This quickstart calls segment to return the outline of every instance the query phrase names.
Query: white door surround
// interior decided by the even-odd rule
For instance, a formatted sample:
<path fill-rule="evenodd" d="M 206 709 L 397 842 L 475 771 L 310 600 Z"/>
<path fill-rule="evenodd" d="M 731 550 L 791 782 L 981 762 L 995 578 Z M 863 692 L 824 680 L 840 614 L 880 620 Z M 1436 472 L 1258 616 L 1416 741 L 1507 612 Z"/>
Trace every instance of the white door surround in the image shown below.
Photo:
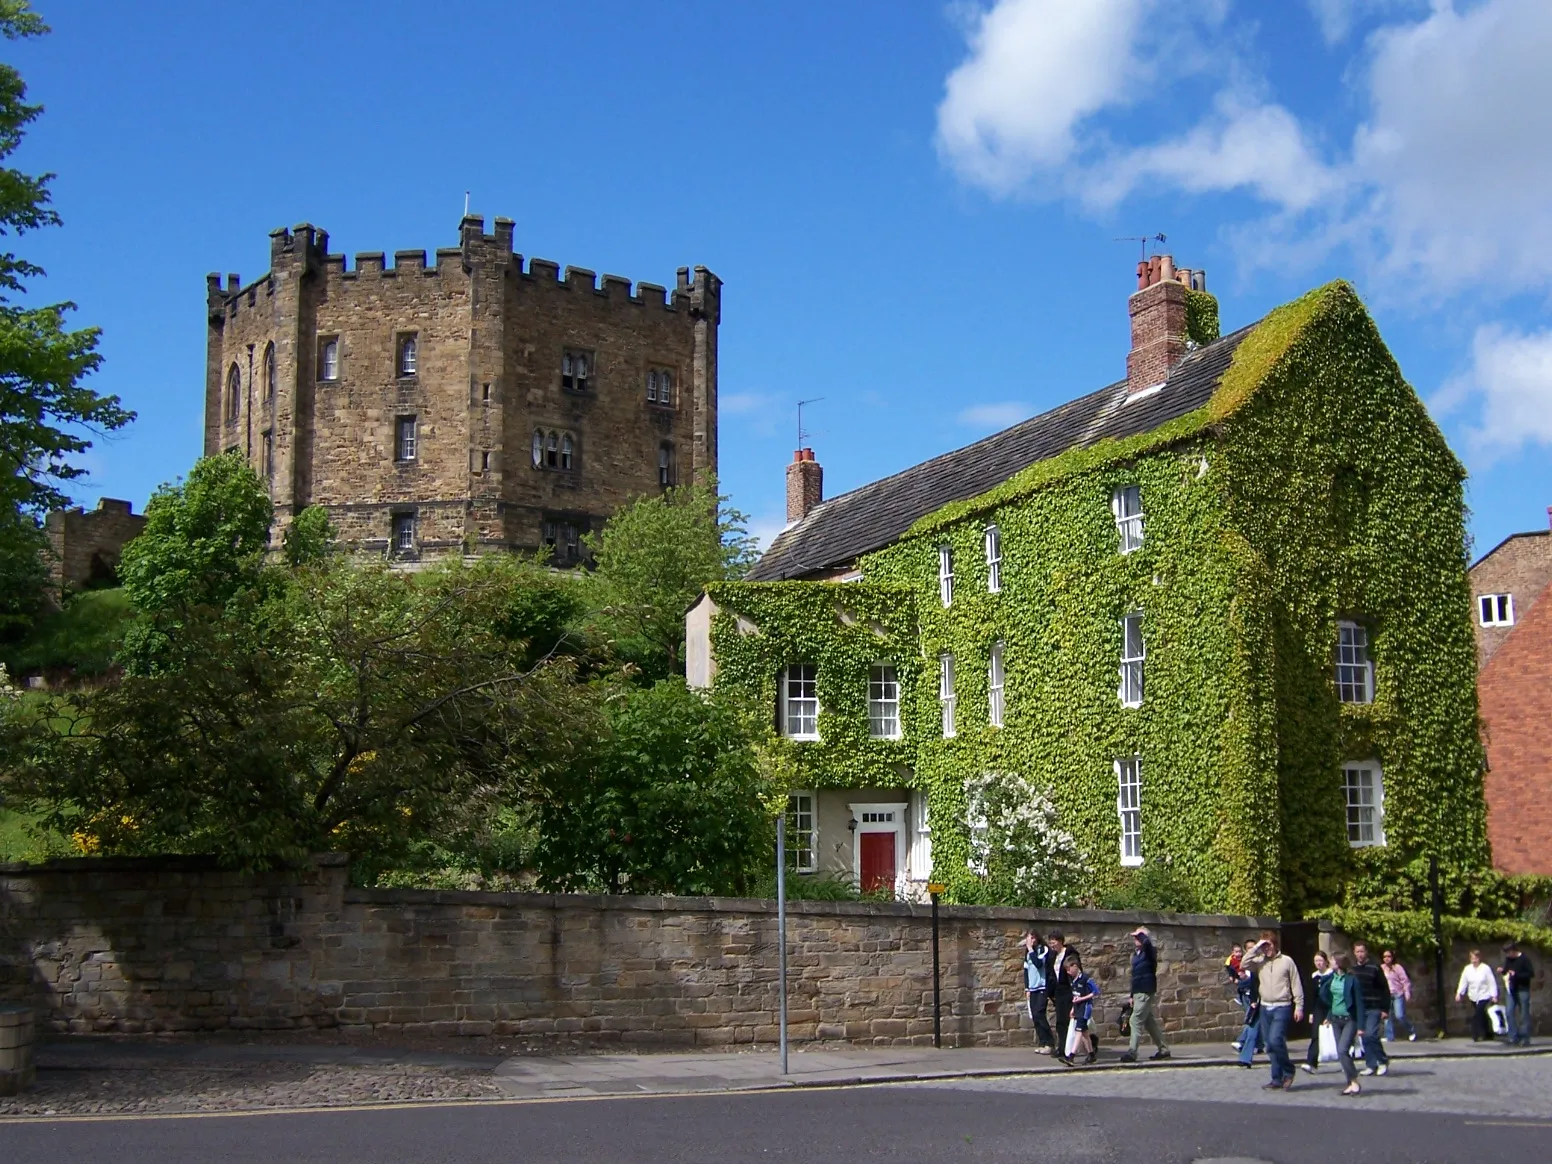
<path fill-rule="evenodd" d="M 852 820 L 857 822 L 852 842 L 852 875 L 854 884 L 861 886 L 861 834 L 886 832 L 894 835 L 894 863 L 897 885 L 906 872 L 908 803 L 853 803 L 848 805 Z"/>

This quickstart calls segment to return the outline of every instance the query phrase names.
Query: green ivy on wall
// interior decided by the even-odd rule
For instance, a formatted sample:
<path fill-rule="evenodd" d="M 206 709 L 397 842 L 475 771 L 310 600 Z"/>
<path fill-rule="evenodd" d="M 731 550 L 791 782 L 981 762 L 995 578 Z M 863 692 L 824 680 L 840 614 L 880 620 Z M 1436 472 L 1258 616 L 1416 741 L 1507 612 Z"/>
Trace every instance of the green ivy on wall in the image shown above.
<path fill-rule="evenodd" d="M 968 866 L 965 780 L 984 771 L 1018 772 L 1050 795 L 1097 870 L 1096 897 L 1122 878 L 1114 761 L 1141 756 L 1143 855 L 1187 881 L 1210 910 L 1294 913 L 1338 901 L 1356 866 L 1347 842 L 1341 761 L 1378 759 L 1384 771 L 1386 841 L 1400 855 L 1430 852 L 1467 868 L 1487 863 L 1459 465 L 1405 382 L 1352 289 L 1336 282 L 1273 312 L 1242 340 L 1220 385 L 1206 406 L 1150 432 L 1070 451 L 1027 468 L 988 492 L 920 519 L 904 537 L 858 563 L 867 583 L 726 584 L 711 591 L 722 610 L 712 629 L 720 684 L 732 684 L 774 707 L 776 671 L 792 661 L 818 664 L 822 741 L 794 748 L 814 786 L 909 785 L 928 791 L 936 877 L 949 883 L 951 900 L 980 898 Z M 1368 627 L 1377 668 L 1374 704 L 1338 705 L 1332 678 L 1337 619 L 1351 617 Z M 904 741 L 867 739 L 867 666 L 886 657 L 900 668 Z M 1146 698 L 1140 708 L 1123 708 L 1117 694 L 1122 617 L 1137 610 L 1144 616 Z M 1109 501 L 1114 488 L 1140 486 L 1147 533 L 1139 549 L 1122 555 Z M 938 656 L 956 657 L 957 737 L 941 738 Z M 988 655 L 996 642 L 1005 644 L 1005 727 L 989 726 Z M 982 537 L 989 522 L 1002 533 L 1001 593 L 988 593 Z M 950 608 L 938 601 L 938 551 L 946 544 L 953 550 L 957 588 Z M 1194 326 L 1216 335 L 1216 306 L 1193 292 Z"/>

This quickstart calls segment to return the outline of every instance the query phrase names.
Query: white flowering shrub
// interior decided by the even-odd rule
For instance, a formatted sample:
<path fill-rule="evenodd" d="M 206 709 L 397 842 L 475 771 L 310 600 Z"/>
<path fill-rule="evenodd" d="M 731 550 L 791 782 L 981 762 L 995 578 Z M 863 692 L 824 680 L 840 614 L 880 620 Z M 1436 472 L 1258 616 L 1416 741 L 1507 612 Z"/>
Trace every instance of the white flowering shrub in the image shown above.
<path fill-rule="evenodd" d="M 1061 827 L 1058 811 L 1048 792 L 1017 773 L 984 772 L 967 781 L 967 824 L 969 835 L 969 868 L 981 879 L 980 903 L 1035 907 L 1062 907 L 1078 904 L 1093 890 L 1093 872 L 1071 833 Z"/>

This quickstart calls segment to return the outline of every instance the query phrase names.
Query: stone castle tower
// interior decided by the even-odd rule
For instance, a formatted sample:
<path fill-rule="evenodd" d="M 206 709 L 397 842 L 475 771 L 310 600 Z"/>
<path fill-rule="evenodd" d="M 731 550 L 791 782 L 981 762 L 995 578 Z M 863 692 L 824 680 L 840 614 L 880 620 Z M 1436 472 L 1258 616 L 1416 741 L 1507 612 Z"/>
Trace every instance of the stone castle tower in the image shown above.
<path fill-rule="evenodd" d="M 593 272 L 513 254 L 513 221 L 498 217 L 489 235 L 480 216 L 464 217 L 458 247 L 437 250 L 429 267 L 424 251 L 397 251 L 390 267 L 381 252 L 358 254 L 349 270 L 344 256 L 327 253 L 328 234 L 308 224 L 272 232 L 270 272 L 244 287 L 237 275 L 209 275 L 205 454 L 237 450 L 268 483 L 276 512 L 275 537 L 303 507 L 322 504 L 346 541 L 404 560 L 447 552 L 548 547 L 560 564 L 580 559 L 579 538 L 632 498 L 717 471 L 717 347 L 721 281 L 705 267 L 679 268 L 675 290 L 605 274 L 600 287 Z"/>

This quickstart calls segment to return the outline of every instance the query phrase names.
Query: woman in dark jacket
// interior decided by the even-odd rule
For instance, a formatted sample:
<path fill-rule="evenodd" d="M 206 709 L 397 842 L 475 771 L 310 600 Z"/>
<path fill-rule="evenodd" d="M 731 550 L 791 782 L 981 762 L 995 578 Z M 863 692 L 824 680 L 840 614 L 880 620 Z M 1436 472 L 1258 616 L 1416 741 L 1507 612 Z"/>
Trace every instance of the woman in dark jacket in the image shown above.
<path fill-rule="evenodd" d="M 1361 988 L 1352 972 L 1353 964 L 1350 956 L 1343 954 L 1336 958 L 1335 971 L 1320 987 L 1320 999 L 1335 1033 L 1338 1059 L 1348 1083 L 1341 1095 L 1358 1095 L 1361 1090 L 1358 1080 L 1358 1072 L 1352 1061 L 1352 1046 L 1357 1033 L 1362 1029 L 1365 1011 Z"/>
<path fill-rule="evenodd" d="M 1310 1074 L 1318 1070 L 1320 1049 L 1320 1031 L 1327 1018 L 1327 1007 L 1321 996 L 1334 970 L 1328 955 L 1322 951 L 1317 951 L 1314 956 L 1314 964 L 1311 981 L 1311 1000 L 1308 1016 L 1313 1029 L 1305 1062 L 1301 1068 Z"/>

